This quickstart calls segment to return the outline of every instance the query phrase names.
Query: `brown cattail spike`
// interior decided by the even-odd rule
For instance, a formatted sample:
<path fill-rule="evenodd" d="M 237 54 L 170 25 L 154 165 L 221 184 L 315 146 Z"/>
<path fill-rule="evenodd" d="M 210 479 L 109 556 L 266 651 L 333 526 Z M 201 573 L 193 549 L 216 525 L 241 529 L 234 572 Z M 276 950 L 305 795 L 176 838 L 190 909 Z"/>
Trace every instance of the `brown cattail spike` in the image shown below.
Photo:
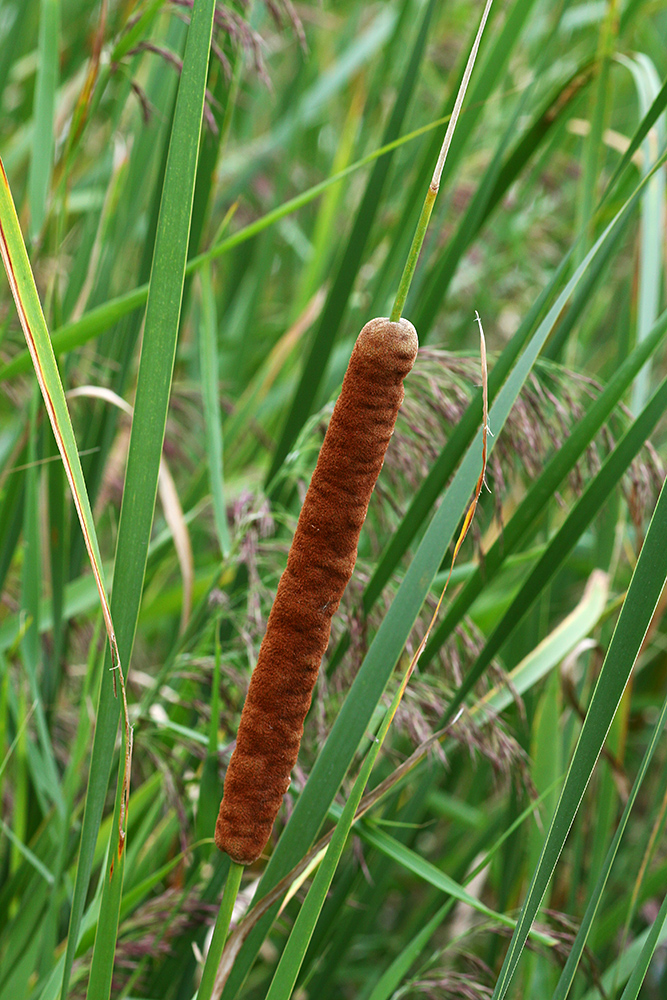
<path fill-rule="evenodd" d="M 259 857 L 267 842 L 296 762 L 305 719 L 321 661 L 329 641 L 331 622 L 354 568 L 359 535 L 404 395 L 403 381 L 414 363 L 419 345 L 415 329 L 405 318 L 395 323 L 381 317 L 366 324 L 356 342 L 302 509 L 285 570 L 281 578 L 241 717 L 235 749 L 228 768 L 215 833 L 216 845 L 239 864 L 250 864 Z"/>

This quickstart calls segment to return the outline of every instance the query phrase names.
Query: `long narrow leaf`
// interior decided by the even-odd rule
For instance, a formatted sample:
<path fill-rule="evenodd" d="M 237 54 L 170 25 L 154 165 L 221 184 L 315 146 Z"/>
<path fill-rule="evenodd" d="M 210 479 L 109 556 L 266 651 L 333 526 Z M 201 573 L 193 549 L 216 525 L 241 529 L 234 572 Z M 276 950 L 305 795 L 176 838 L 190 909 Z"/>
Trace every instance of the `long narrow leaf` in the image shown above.
<path fill-rule="evenodd" d="M 59 373 L 47 328 L 4 167 L 0 160 L 0 250 L 47 412 L 63 462 L 84 537 L 104 613 L 110 640 L 114 644 L 114 631 L 112 626 L 97 538 L 72 426 Z"/>

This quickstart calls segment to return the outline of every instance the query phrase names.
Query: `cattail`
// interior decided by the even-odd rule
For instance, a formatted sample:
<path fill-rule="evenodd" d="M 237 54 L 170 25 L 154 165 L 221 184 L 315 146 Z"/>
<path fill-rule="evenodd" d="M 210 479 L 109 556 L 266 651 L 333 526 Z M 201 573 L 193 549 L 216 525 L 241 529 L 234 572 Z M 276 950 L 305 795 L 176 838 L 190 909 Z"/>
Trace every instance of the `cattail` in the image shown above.
<path fill-rule="evenodd" d="M 321 661 L 328 644 L 332 620 L 354 568 L 359 535 L 404 395 L 403 381 L 414 364 L 419 344 L 414 326 L 404 319 L 394 322 L 381 317 L 366 324 L 356 342 L 302 509 L 285 570 L 281 578 L 241 717 L 235 749 L 228 768 L 215 833 L 216 845 L 239 864 L 250 864 L 259 857 L 267 842 L 296 762 L 304 724 Z"/>

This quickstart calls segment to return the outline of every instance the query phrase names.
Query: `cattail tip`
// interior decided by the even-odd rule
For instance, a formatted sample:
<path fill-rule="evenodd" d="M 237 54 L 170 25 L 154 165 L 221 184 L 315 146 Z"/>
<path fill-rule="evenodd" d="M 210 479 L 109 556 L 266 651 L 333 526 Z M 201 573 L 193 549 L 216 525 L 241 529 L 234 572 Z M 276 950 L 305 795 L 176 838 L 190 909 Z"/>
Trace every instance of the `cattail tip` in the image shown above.
<path fill-rule="evenodd" d="M 411 370 L 416 357 L 419 345 L 418 337 L 414 325 L 404 318 L 394 322 L 384 316 L 371 320 L 365 325 L 358 337 L 355 349 L 361 355 L 375 360 L 391 358 L 395 361 L 397 371 L 403 378 Z"/>

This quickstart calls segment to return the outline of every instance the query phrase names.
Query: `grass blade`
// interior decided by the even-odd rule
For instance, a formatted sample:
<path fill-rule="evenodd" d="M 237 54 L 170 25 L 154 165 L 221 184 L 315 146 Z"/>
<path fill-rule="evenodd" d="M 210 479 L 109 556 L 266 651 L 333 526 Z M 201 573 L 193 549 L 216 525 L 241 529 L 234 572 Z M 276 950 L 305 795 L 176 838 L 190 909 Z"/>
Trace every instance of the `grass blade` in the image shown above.
<path fill-rule="evenodd" d="M 470 894 L 460 885 L 435 866 L 385 832 L 368 823 L 363 823 L 360 828 L 359 833 L 363 840 L 375 847 L 391 860 L 401 865 L 428 883 L 503 926 L 516 927 L 516 922 L 513 918 L 497 912 L 488 907 L 480 900 Z M 555 941 L 550 935 L 537 931 L 532 931 L 534 939 L 548 946 L 554 945 Z"/>
<path fill-rule="evenodd" d="M 650 107 L 644 116 L 622 158 L 608 183 L 602 198 L 602 204 L 610 196 L 618 181 L 632 161 L 633 157 L 657 120 L 667 107 L 667 78 Z"/>
<path fill-rule="evenodd" d="M 114 632 L 106 592 L 102 567 L 94 524 L 80 462 L 76 443 L 60 377 L 8 182 L 3 166 L 0 160 L 0 249 L 12 292 L 55 438 L 61 455 L 86 544 L 104 614 L 111 645 L 115 652 Z"/>
<path fill-rule="evenodd" d="M 658 315 L 660 300 L 661 276 L 663 269 L 663 234 L 661 221 L 664 215 L 665 201 L 665 184 L 664 171 L 659 171 L 652 178 L 642 198 L 639 259 L 638 264 L 638 300 L 636 338 L 639 343 L 647 336 Z M 653 63 L 645 56 L 637 54 L 632 58 L 618 56 L 631 72 L 637 90 L 642 117 L 646 116 L 653 101 L 658 96 L 659 80 Z M 654 127 L 654 138 L 658 143 L 647 138 L 643 144 L 643 173 L 647 172 L 657 152 L 665 144 L 665 122 L 662 114 Z M 633 390 L 631 408 L 637 414 L 645 404 L 649 391 L 651 364 L 648 360 L 637 377 Z"/>

